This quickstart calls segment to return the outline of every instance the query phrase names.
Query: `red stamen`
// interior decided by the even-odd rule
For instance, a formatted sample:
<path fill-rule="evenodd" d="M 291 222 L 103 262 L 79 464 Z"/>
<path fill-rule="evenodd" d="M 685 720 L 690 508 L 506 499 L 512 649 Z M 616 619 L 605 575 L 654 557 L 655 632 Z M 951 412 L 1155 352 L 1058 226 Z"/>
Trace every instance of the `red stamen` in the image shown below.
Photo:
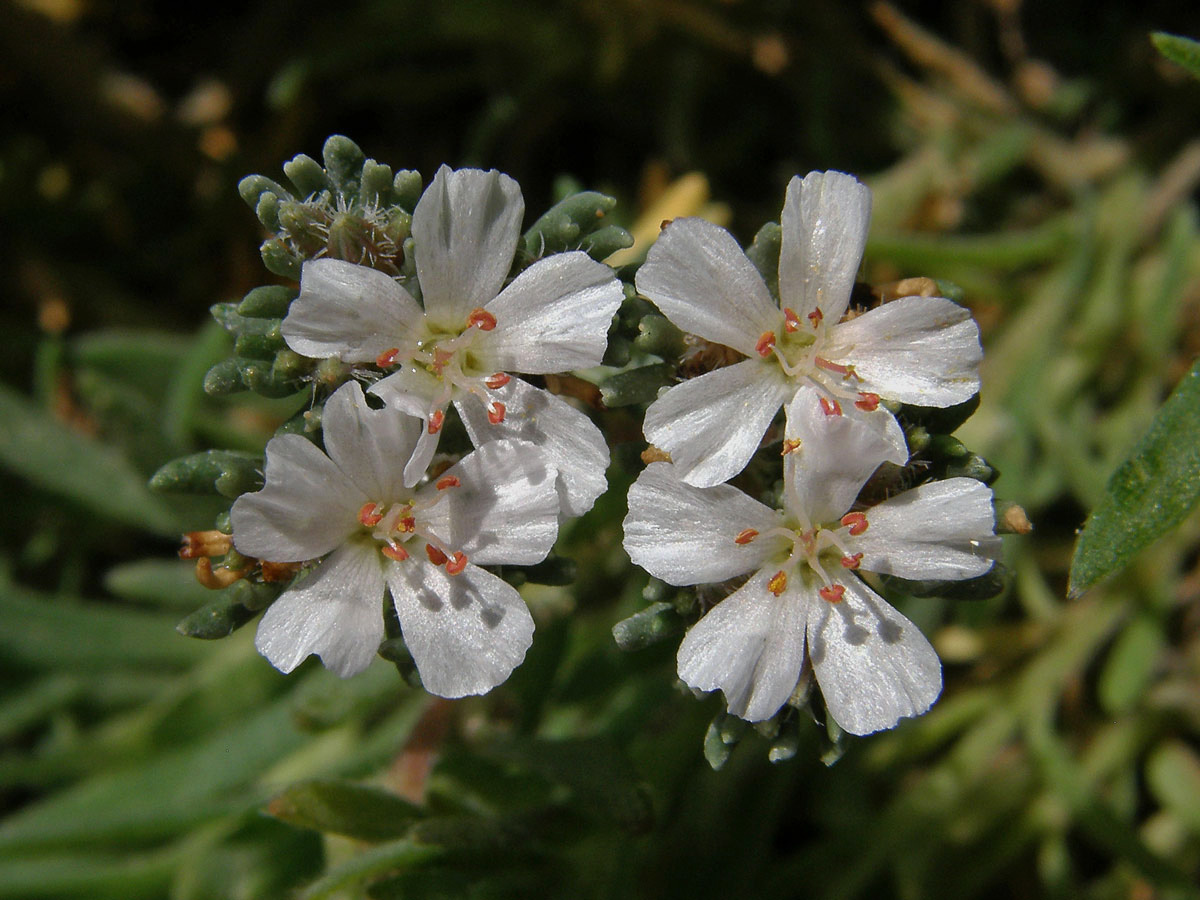
<path fill-rule="evenodd" d="M 819 307 L 817 307 L 806 316 L 814 329 L 818 327 L 823 320 L 823 314 Z"/>
<path fill-rule="evenodd" d="M 502 372 L 498 372 L 484 379 L 484 383 L 486 387 L 493 390 L 498 389 L 506 385 L 512 379 L 509 375 Z"/>
<path fill-rule="evenodd" d="M 850 377 L 854 375 L 854 370 L 852 366 L 838 364 L 818 356 L 813 361 L 816 366 L 846 377 Z"/>
<path fill-rule="evenodd" d="M 393 366 L 396 358 L 400 352 L 399 348 L 392 348 L 379 354 L 375 361 L 378 368 L 387 368 Z"/>
<path fill-rule="evenodd" d="M 474 326 L 483 331 L 491 331 L 496 327 L 497 323 L 496 317 L 491 313 L 481 307 L 473 310 L 470 314 L 467 321 L 468 327 Z"/>
<path fill-rule="evenodd" d="M 425 548 L 430 562 L 437 566 L 441 566 L 447 562 L 447 555 L 431 544 L 426 544 Z"/>
<path fill-rule="evenodd" d="M 790 308 L 785 307 L 783 311 L 785 318 L 785 331 L 791 333 L 797 331 L 801 325 L 800 320 L 796 312 Z"/>
<path fill-rule="evenodd" d="M 436 410 L 432 412 L 428 421 L 428 432 L 431 434 L 437 434 L 441 429 L 444 423 L 445 416 L 443 410 Z"/>
<path fill-rule="evenodd" d="M 834 604 L 842 602 L 845 591 L 845 586 L 838 584 L 833 584 L 819 588 L 819 596 L 823 599 Z"/>
<path fill-rule="evenodd" d="M 839 402 L 835 399 L 826 398 L 822 396 L 819 400 L 822 411 L 827 416 L 843 416 L 843 411 Z"/>
<path fill-rule="evenodd" d="M 504 421 L 506 412 L 506 407 L 504 403 L 494 401 L 488 405 L 487 410 L 488 421 L 493 425 L 498 425 Z"/>
<path fill-rule="evenodd" d="M 761 356 L 765 358 L 771 355 L 776 343 L 776 335 L 772 332 L 764 332 L 760 337 L 756 345 L 756 352 Z"/>
<path fill-rule="evenodd" d="M 854 406 L 864 411 L 874 411 L 878 408 L 880 401 L 880 395 L 869 392 L 860 392 L 858 395 L 859 399 L 855 401 Z"/>
<path fill-rule="evenodd" d="M 771 577 L 767 585 L 768 589 L 774 596 L 778 597 L 783 593 L 787 586 L 788 581 L 787 574 L 781 570 Z"/>
<path fill-rule="evenodd" d="M 374 502 L 367 502 L 360 510 L 358 517 L 360 523 L 366 527 L 375 527 L 383 518 L 383 511 L 381 506 Z"/>
<path fill-rule="evenodd" d="M 749 544 L 752 541 L 758 536 L 759 532 L 752 528 L 746 528 L 737 535 L 734 540 L 736 544 L 743 545 Z"/>
<path fill-rule="evenodd" d="M 798 439 L 785 439 L 782 446 L 781 455 L 787 455 L 799 451 L 802 446 L 802 440 L 797 438 Z"/>
<path fill-rule="evenodd" d="M 865 514 L 858 512 L 853 512 L 845 514 L 841 519 L 841 524 L 848 527 L 848 533 L 853 536 L 859 536 L 866 531 L 868 527 L 868 522 Z"/>
<path fill-rule="evenodd" d="M 435 486 L 438 491 L 462 485 L 458 477 L 451 475 L 446 475 L 437 481 Z"/>
<path fill-rule="evenodd" d="M 864 554 L 860 552 L 850 556 L 843 556 L 840 561 L 842 566 L 847 569 L 857 569 L 860 565 Z"/>
<path fill-rule="evenodd" d="M 397 562 L 402 562 L 408 559 L 409 555 L 403 548 L 398 545 L 385 545 L 381 547 L 381 553 L 385 556 Z"/>
<path fill-rule="evenodd" d="M 468 562 L 467 556 L 462 552 L 455 552 L 451 560 L 446 563 L 446 570 L 449 575 L 457 575 L 462 573 Z"/>
<path fill-rule="evenodd" d="M 415 530 L 415 518 L 412 516 L 407 516 L 400 519 L 397 524 L 395 530 L 399 533 L 412 534 Z"/>

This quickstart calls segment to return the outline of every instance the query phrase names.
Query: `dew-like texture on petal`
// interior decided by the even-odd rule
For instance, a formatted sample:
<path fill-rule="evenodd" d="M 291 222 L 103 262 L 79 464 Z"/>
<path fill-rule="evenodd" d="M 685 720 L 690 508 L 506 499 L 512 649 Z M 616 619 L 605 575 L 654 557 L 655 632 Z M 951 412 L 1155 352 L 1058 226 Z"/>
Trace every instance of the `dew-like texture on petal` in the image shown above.
<path fill-rule="evenodd" d="M 711 609 L 685 636 L 677 655 L 678 676 L 692 688 L 703 691 L 721 690 L 725 695 L 729 712 L 749 721 L 759 721 L 769 718 L 788 700 L 798 681 L 805 654 L 805 622 L 808 608 L 806 599 L 792 589 L 777 598 L 767 590 L 767 582 L 775 571 L 769 568 L 756 573 L 744 586 Z"/>
<path fill-rule="evenodd" d="M 258 627 L 255 643 L 257 650 L 278 669 L 288 674 L 310 654 L 319 654 L 325 667 L 344 678 L 365 670 L 372 660 L 384 635 L 382 604 L 384 596 L 384 578 L 379 555 L 373 547 L 348 542 L 337 550 L 297 585 L 284 593 L 265 612 Z"/>
<path fill-rule="evenodd" d="M 390 407 L 376 410 L 370 408 L 358 382 L 347 382 L 326 401 L 322 417 L 323 442 L 330 457 L 342 471 L 365 494 L 376 502 L 388 503 L 400 497 L 403 492 L 403 464 L 411 455 L 422 425 L 422 421 Z"/>
<path fill-rule="evenodd" d="M 824 392 L 810 385 L 801 386 L 786 407 L 787 418 L 786 435 L 789 440 L 800 440 L 800 448 L 784 456 L 786 482 L 793 504 L 813 524 L 833 521 L 848 510 L 862 487 L 883 461 L 897 461 L 894 445 L 870 425 L 848 415 L 826 415 L 820 403 Z M 899 461 L 902 465 L 907 459 L 906 451 Z M 895 422 L 885 410 L 882 415 Z"/>
<path fill-rule="evenodd" d="M 456 577 L 414 555 L 404 562 L 387 566 L 387 578 L 406 645 L 411 653 L 426 691 L 448 699 L 485 693 L 502 682 L 523 659 L 532 639 L 534 624 L 527 607 L 517 591 L 501 579 L 472 564 Z"/>
<path fill-rule="evenodd" d="M 299 354 L 312 358 L 336 357 L 348 362 L 370 362 L 386 351 L 415 342 L 423 315 L 421 308 L 402 286 L 381 271 L 341 260 L 320 259 L 306 262 L 302 269 L 300 294 L 292 303 L 281 327 L 281 333 L 290 348 Z"/>
<path fill-rule="evenodd" d="M 860 736 L 895 726 L 901 718 L 920 715 L 929 709 L 942 691 L 941 663 L 932 647 L 916 626 L 852 575 L 841 582 L 846 590 L 840 603 L 831 603 L 815 597 L 808 618 L 808 648 L 816 676 L 832 718 L 846 731 Z"/>
<path fill-rule="evenodd" d="M 642 472 L 628 493 L 629 512 L 624 521 L 624 546 L 632 561 L 659 579 L 678 586 L 723 581 L 760 568 L 771 555 L 791 544 L 764 533 L 780 525 L 779 514 L 727 484 L 701 489 L 682 482 L 671 464 L 654 462 Z M 747 529 L 754 529 L 760 536 L 740 545 L 734 540 Z"/>
<path fill-rule="evenodd" d="M 662 231 L 636 275 L 636 286 L 639 293 L 653 301 L 677 327 L 708 340 L 731 347 L 748 356 L 756 355 L 756 344 L 763 333 L 777 331 L 782 323 L 782 313 L 774 302 L 760 274 L 728 231 L 700 218 L 681 218 L 673 221 Z"/>
<path fill-rule="evenodd" d="M 836 323 L 846 310 L 867 239 L 871 207 L 871 190 L 851 176 L 840 172 L 812 172 L 803 178 L 794 177 L 788 186 L 781 218 L 782 237 L 779 270 L 779 288 L 783 305 L 793 309 L 802 321 L 819 306 L 826 323 Z"/>
<path fill-rule="evenodd" d="M 593 260 L 584 253 L 577 251 L 552 255 L 527 268 L 486 307 L 497 319 L 495 330 L 480 336 L 480 354 L 495 371 L 535 374 L 557 373 L 598 365 L 603 357 L 612 318 L 624 297 L 623 290 L 611 268 Z"/>
<path fill-rule="evenodd" d="M 867 570 L 914 579 L 955 580 L 980 576 L 989 570 L 1000 551 L 1000 539 L 994 535 L 994 516 L 991 489 L 974 479 L 959 477 L 926 484 L 889 499 L 867 511 L 868 528 L 858 539 L 857 548 L 864 552 L 862 567 Z"/>
<path fill-rule="evenodd" d="M 756 358 L 712 371 L 674 386 L 649 406 L 644 423 L 645 436 L 654 445 L 668 452 L 679 470 L 682 479 L 693 485 L 707 487 L 727 481 L 743 469 L 758 447 L 769 424 L 792 390 L 777 366 Z"/>
<path fill-rule="evenodd" d="M 447 329 L 460 330 L 473 310 L 484 306 L 498 294 L 512 265 L 524 211 L 523 199 L 517 181 L 494 170 L 463 169 L 454 171 L 442 165 L 415 208 L 412 223 L 415 261 L 426 313 L 433 322 Z"/>
<path fill-rule="evenodd" d="M 860 379 L 860 389 L 877 393 L 886 398 L 928 407 L 945 407 L 966 401 L 980 389 L 979 366 L 982 356 L 978 328 L 968 310 L 943 297 L 907 297 L 888 303 L 832 328 L 825 356 L 835 363 L 852 365 Z"/>
<path fill-rule="evenodd" d="M 282 435 L 271 439 L 266 447 L 265 487 L 260 491 L 239 496 L 231 510 L 234 545 L 240 553 L 277 562 L 297 562 L 315 558 L 331 551 L 358 527 L 357 513 L 368 497 L 320 450 L 300 435 Z"/>
<path fill-rule="evenodd" d="M 505 419 L 497 424 L 489 423 L 485 403 L 473 396 L 465 396 L 455 405 L 475 447 L 494 440 L 514 439 L 536 445 L 542 456 L 558 473 L 558 483 L 563 512 L 568 516 L 578 516 L 589 510 L 607 486 L 605 472 L 609 463 L 609 452 L 604 437 L 587 416 L 556 396 L 514 377 L 505 387 L 489 392 L 489 396 L 506 405 Z"/>
<path fill-rule="evenodd" d="M 435 485 L 426 485 L 417 495 L 422 506 L 437 501 L 423 517 L 422 525 L 448 549 L 465 552 L 472 562 L 480 564 L 532 564 L 541 561 L 549 551 L 557 536 L 559 504 L 555 470 L 543 457 L 538 447 L 522 441 L 498 440 L 483 444 L 444 473 L 441 478 L 457 477 L 461 484 L 438 491 Z"/>

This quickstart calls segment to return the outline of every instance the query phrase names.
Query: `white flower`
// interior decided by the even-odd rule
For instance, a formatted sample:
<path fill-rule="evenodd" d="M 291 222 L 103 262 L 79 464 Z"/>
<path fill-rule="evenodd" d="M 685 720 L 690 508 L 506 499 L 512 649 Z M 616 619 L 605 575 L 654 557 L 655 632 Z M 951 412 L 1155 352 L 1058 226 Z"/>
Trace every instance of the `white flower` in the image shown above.
<path fill-rule="evenodd" d="M 746 466 L 778 409 L 804 384 L 820 389 L 827 413 L 860 420 L 887 439 L 888 450 L 880 459 L 902 464 L 909 458 L 904 436 L 893 415 L 878 406 L 880 398 L 923 406 L 944 407 L 966 401 L 979 390 L 978 365 L 981 358 L 978 330 L 968 311 L 944 298 L 906 297 L 842 323 L 866 240 L 871 202 L 869 189 L 845 173 L 817 172 L 790 181 L 782 214 L 782 242 L 778 275 L 780 302 L 777 306 L 760 274 L 727 231 L 698 218 L 677 219 L 665 228 L 636 276 L 636 288 L 681 329 L 739 351 L 749 359 L 674 386 L 647 409 L 645 435 L 656 446 L 668 452 L 685 481 L 702 487 L 726 481 Z"/>
<path fill-rule="evenodd" d="M 864 511 L 847 511 L 871 470 L 860 462 L 878 449 L 879 436 L 843 418 L 823 421 L 816 390 L 809 388 L 789 408 L 789 442 L 802 461 L 786 464 L 784 510 L 772 510 L 727 484 L 702 489 L 681 481 L 676 466 L 653 462 L 630 489 L 624 544 L 632 560 L 674 586 L 716 582 L 751 574 L 746 583 L 710 610 L 685 636 L 677 656 L 679 677 L 695 690 L 723 690 L 731 713 L 754 722 L 769 718 L 787 703 L 808 659 L 833 719 L 846 731 L 859 735 L 893 727 L 901 717 L 920 715 L 930 707 L 941 691 L 941 665 L 934 651 L 918 629 L 854 573 L 860 569 L 914 579 L 963 579 L 986 573 L 997 550 L 990 489 L 974 479 L 956 478 L 925 484 Z"/>
<path fill-rule="evenodd" d="M 510 374 L 551 374 L 598 365 L 604 354 L 610 322 L 624 294 L 611 269 L 578 251 L 552 255 L 531 265 L 505 287 L 520 235 L 524 205 L 517 182 L 497 171 L 455 170 L 442 166 L 418 203 L 412 219 L 413 250 L 423 306 L 398 282 L 377 270 L 333 259 L 310 260 L 302 268 L 301 291 L 282 324 L 282 334 L 292 350 L 313 358 L 335 357 L 350 363 L 376 363 L 390 373 L 370 389 L 389 403 L 427 422 L 405 477 L 413 485 L 433 456 L 447 406 L 454 403 L 475 446 L 498 439 L 520 439 L 536 443 L 559 471 L 567 514 L 583 514 L 606 487 L 605 472 L 610 457 L 603 436 L 585 415 L 557 397 Z"/>
<path fill-rule="evenodd" d="M 300 435 L 275 436 L 267 445 L 264 489 L 240 497 L 232 507 L 233 540 L 238 552 L 276 562 L 295 562 L 321 558 L 317 567 L 270 606 L 259 625 L 255 646 L 276 668 L 289 673 L 312 652 L 343 678 L 359 672 L 370 663 L 384 634 L 382 611 L 386 587 L 395 606 L 402 632 L 426 689 L 445 698 L 483 693 L 505 680 L 523 658 L 532 640 L 533 621 L 517 590 L 476 564 L 533 564 L 543 559 L 556 539 L 558 504 L 554 470 L 533 447 L 518 441 L 492 441 L 468 455 L 437 478 L 414 489 L 405 486 L 401 470 L 417 442 L 422 422 L 394 409 L 371 410 L 358 384 L 350 381 L 331 396 L 324 407 L 323 434 L 327 455 Z"/>

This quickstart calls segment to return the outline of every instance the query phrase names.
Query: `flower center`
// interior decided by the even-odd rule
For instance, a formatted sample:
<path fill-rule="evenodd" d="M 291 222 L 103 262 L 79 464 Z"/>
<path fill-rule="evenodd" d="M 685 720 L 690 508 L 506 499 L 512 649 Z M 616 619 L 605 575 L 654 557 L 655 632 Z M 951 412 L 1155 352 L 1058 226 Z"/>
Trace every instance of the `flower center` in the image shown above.
<path fill-rule="evenodd" d="M 376 363 L 383 370 L 405 365 L 433 376 L 441 384 L 432 399 L 427 420 L 430 434 L 440 431 L 444 417 L 443 409 L 453 400 L 465 394 L 472 394 L 483 400 L 490 424 L 500 424 L 506 417 L 506 406 L 490 394 L 510 382 L 511 376 L 503 372 L 491 372 L 481 364 L 483 343 L 480 336 L 497 328 L 496 316 L 484 308 L 477 308 L 469 314 L 462 330 L 456 333 L 437 330 L 430 327 L 427 317 L 425 336 L 406 354 L 399 348 L 391 348 L 377 356 Z"/>
<path fill-rule="evenodd" d="M 366 538 L 378 544 L 381 555 L 395 562 L 403 562 L 409 559 L 414 547 L 424 542 L 424 551 L 430 562 L 439 567 L 444 565 L 448 574 L 457 575 L 465 569 L 468 561 L 466 554 L 446 547 L 424 527 L 422 521 L 426 513 L 441 500 L 444 493 L 462 485 L 455 475 L 441 477 L 435 484 L 436 492 L 431 499 L 410 498 L 387 504 L 369 500 L 359 511 L 358 518 Z"/>
<path fill-rule="evenodd" d="M 756 529 L 744 529 L 734 539 L 735 545 L 744 546 L 762 538 L 778 538 L 784 549 L 779 558 L 780 568 L 768 580 L 766 590 L 777 598 L 783 594 L 792 580 L 797 578 L 810 585 L 819 584 L 818 595 L 830 603 L 841 602 L 846 588 L 837 582 L 845 577 L 845 572 L 858 569 L 865 553 L 857 548 L 857 538 L 867 530 L 869 522 L 863 512 L 846 513 L 839 522 L 807 526 L 799 523 L 792 527 L 782 526 L 759 533 Z"/>
<path fill-rule="evenodd" d="M 865 411 L 873 411 L 881 400 L 877 394 L 860 391 L 858 387 L 860 380 L 852 365 L 835 363 L 821 355 L 828 342 L 828 326 L 819 307 L 803 318 L 790 308 L 783 308 L 782 313 L 783 320 L 779 329 L 762 333 L 756 345 L 757 353 L 765 359 L 774 358 L 786 375 L 794 381 L 806 380 L 817 385 L 829 396 L 829 405 L 823 402 L 822 406 L 827 415 L 842 415 L 840 401 L 846 401 Z"/>

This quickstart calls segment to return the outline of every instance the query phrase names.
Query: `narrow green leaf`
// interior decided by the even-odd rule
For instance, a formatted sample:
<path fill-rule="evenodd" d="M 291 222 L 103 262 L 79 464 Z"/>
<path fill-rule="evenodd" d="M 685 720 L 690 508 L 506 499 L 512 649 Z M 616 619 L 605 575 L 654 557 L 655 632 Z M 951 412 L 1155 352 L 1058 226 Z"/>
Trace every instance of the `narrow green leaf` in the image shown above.
<path fill-rule="evenodd" d="M 97 603 L 88 603 L 25 589 L 11 583 L 0 582 L 0 620 L 5 624 L 0 630 L 0 654 L 8 664 L 59 671 L 89 671 L 129 665 L 174 668 L 187 665 L 201 658 L 205 652 L 201 647 L 181 639 L 174 633 L 172 617 Z"/>
<path fill-rule="evenodd" d="M 1129 458 L 1117 468 L 1107 485 L 1104 497 L 1090 516 L 1077 543 L 1069 580 L 1069 596 L 1076 597 L 1102 578 L 1122 568 L 1134 554 L 1177 525 L 1200 498 L 1200 364 L 1199 360 L 1174 390 Z"/>
<path fill-rule="evenodd" d="M 1163 32 L 1156 32 L 1151 35 L 1152 41 L 1163 56 L 1187 69 L 1195 77 L 1200 79 L 1200 42 L 1184 37 Z"/>
<path fill-rule="evenodd" d="M 396 795 L 374 787 L 342 781 L 316 780 L 293 785 L 272 799 L 266 808 L 267 814 L 296 826 L 344 835 L 368 841 L 378 841 L 399 838 L 423 814 L 420 808 Z"/>
<path fill-rule="evenodd" d="M 319 900 L 337 895 L 344 889 L 360 884 L 376 876 L 420 865 L 441 855 L 444 851 L 439 847 L 420 844 L 407 839 L 402 839 L 391 843 L 382 845 L 359 854 L 330 870 L 300 894 L 300 900 Z"/>
<path fill-rule="evenodd" d="M 164 535 L 176 535 L 181 529 L 169 507 L 146 487 L 143 477 L 126 459 L 112 448 L 67 427 L 11 389 L 0 385 L 0 464 L 44 489 L 81 505 L 105 517 Z"/>

